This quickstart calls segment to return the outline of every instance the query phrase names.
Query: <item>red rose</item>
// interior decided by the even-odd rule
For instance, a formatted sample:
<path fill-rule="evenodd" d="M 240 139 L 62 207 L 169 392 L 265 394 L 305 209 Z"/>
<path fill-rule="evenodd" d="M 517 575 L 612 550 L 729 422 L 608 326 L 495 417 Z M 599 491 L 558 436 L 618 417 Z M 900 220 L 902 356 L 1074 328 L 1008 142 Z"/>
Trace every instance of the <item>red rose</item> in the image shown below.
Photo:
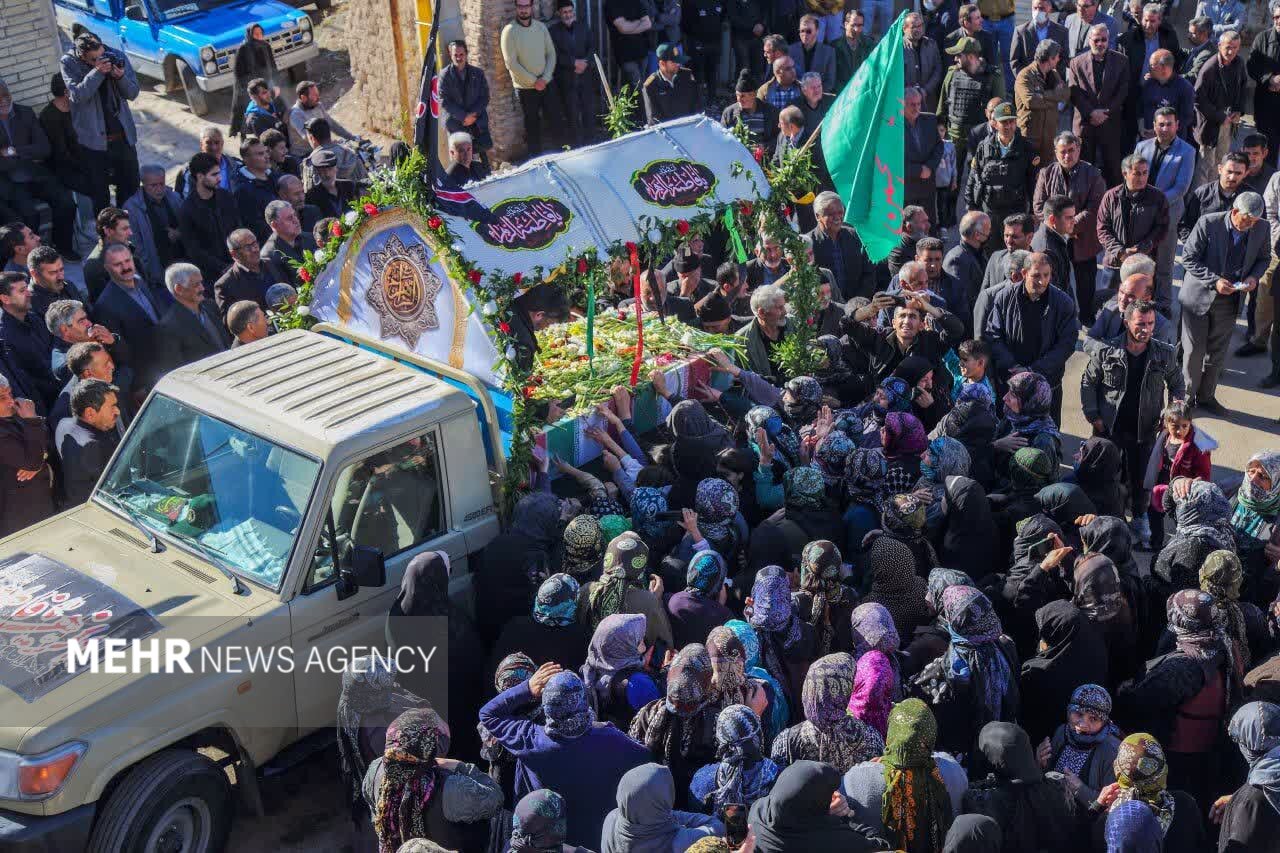
<path fill-rule="evenodd" d="M 524 395 L 526 399 L 532 398 L 536 392 L 536 387 L 532 386 L 526 386 L 523 390 Z"/>
<path fill-rule="evenodd" d="M 512 279 L 514 284 L 518 286 L 522 282 L 523 276 L 521 272 L 518 272 L 513 275 Z"/>
<path fill-rule="evenodd" d="M 312 275 L 306 268 L 301 268 L 298 273 L 300 279 L 304 282 L 310 283 L 312 279 Z"/>
<path fill-rule="evenodd" d="M 340 221 L 334 221 L 330 227 L 330 233 L 336 237 L 341 237 L 343 232 L 342 229 L 342 225 Z"/>
<path fill-rule="evenodd" d="M 633 253 L 637 251 L 637 247 L 635 243 L 628 241 L 625 245 L 626 251 L 629 253 Z"/>
<path fill-rule="evenodd" d="M 807 321 L 807 325 L 811 326 L 815 325 L 815 318 L 813 317 L 809 317 Z"/>
<path fill-rule="evenodd" d="M 677 221 L 675 226 L 677 233 L 681 236 L 687 235 L 690 229 L 690 225 L 688 221 L 682 219 Z"/>
<path fill-rule="evenodd" d="M 783 211 L 785 217 L 789 219 L 792 215 L 792 209 L 790 205 L 784 206 Z"/>
<path fill-rule="evenodd" d="M 752 151 L 753 157 L 757 163 L 762 163 L 764 158 L 765 152 L 763 146 L 756 146 Z"/>
<path fill-rule="evenodd" d="M 748 217 L 752 216 L 753 208 L 750 202 L 743 202 L 739 209 L 742 216 Z"/>
<path fill-rule="evenodd" d="M 588 265 L 586 258 L 579 258 L 577 261 L 576 270 L 579 275 L 587 273 Z"/>
<path fill-rule="evenodd" d="M 366 203 L 363 207 L 365 214 L 371 217 L 376 215 L 379 211 L 379 208 L 374 203 Z"/>
<path fill-rule="evenodd" d="M 441 218 L 437 216 L 432 216 L 428 218 L 427 223 L 428 227 L 433 230 L 438 230 L 443 225 Z"/>
<path fill-rule="evenodd" d="M 482 275 L 480 271 L 476 269 L 472 269 L 468 271 L 467 275 L 472 284 L 478 285 L 482 279 Z"/>
<path fill-rule="evenodd" d="M 510 334 L 511 329 L 508 323 L 504 321 L 500 321 L 498 324 L 499 330 L 505 334 Z"/>

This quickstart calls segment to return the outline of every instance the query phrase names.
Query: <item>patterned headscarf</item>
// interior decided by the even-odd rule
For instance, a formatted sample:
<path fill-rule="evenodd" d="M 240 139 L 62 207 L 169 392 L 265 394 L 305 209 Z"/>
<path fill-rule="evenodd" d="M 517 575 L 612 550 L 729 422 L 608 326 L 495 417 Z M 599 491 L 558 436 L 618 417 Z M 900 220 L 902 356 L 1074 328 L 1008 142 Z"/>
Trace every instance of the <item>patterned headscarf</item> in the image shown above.
<path fill-rule="evenodd" d="M 793 400 L 787 403 L 786 397 L 782 398 L 784 411 L 791 423 L 797 427 L 809 423 L 815 419 L 822 404 L 823 393 L 821 384 L 814 378 L 809 376 L 799 376 L 791 379 L 785 383 L 784 390 Z"/>
<path fill-rule="evenodd" d="M 398 686 L 392 661 L 381 655 L 354 657 L 343 672 L 341 690 L 337 713 L 337 735 L 341 770 L 348 783 L 348 791 L 353 809 L 358 808 L 363 801 L 361 790 L 362 780 L 367 767 L 361 748 L 362 723 L 366 716 L 398 707 L 403 702 L 407 705 L 421 702 L 405 702 L 415 698 Z"/>
<path fill-rule="evenodd" d="M 931 440 L 928 445 L 930 461 L 926 463 L 922 458 L 921 466 L 922 480 L 926 480 L 941 487 L 948 476 L 969 476 L 971 457 L 966 447 L 956 439 L 941 436 Z"/>
<path fill-rule="evenodd" d="M 716 770 L 714 800 L 716 805 L 733 804 L 749 806 L 763 795 L 776 774 L 776 769 L 771 773 L 750 772 L 760 761 L 763 737 L 760 722 L 751 708 L 743 704 L 733 704 L 722 709 L 717 718 L 715 733 L 719 763 Z"/>
<path fill-rule="evenodd" d="M 883 652 L 872 650 L 857 658 L 854 686 L 847 708 L 848 713 L 875 729 L 882 737 L 886 734 L 888 717 L 893 704 L 897 675 L 890 660 Z"/>
<path fill-rule="evenodd" d="M 942 594 L 943 614 L 951 639 L 946 658 L 946 680 L 973 684 L 975 697 L 982 710 L 983 723 L 1005 718 L 1006 697 L 1014 677 L 1007 660 L 997 643 L 1002 633 L 1001 623 L 989 599 L 980 591 L 971 587 L 948 587 Z"/>
<path fill-rule="evenodd" d="M 731 628 L 722 625 L 712 629 L 708 635 L 706 646 L 712 668 L 712 689 L 716 703 L 722 706 L 745 702 L 747 698 L 746 688 L 747 680 L 746 674 L 747 656 L 743 642 Z"/>
<path fill-rule="evenodd" d="M 942 614 L 942 608 L 941 595 L 950 586 L 976 586 L 973 580 L 967 573 L 957 570 L 939 567 L 931 570 L 927 582 L 925 597 L 927 604 L 931 607 L 935 614 Z"/>
<path fill-rule="evenodd" d="M 1247 475 L 1241 484 L 1237 493 L 1237 504 L 1230 522 L 1242 541 L 1261 540 L 1264 545 L 1270 539 L 1272 526 L 1280 512 L 1280 451 L 1265 451 L 1253 454 L 1246 466 L 1246 470 L 1257 463 L 1266 472 L 1271 482 L 1271 489 L 1264 489 Z"/>
<path fill-rule="evenodd" d="M 1243 578 L 1243 569 L 1239 558 L 1234 551 L 1218 550 L 1207 555 L 1199 571 L 1200 590 L 1214 597 L 1213 608 L 1219 622 L 1224 625 L 1227 637 L 1233 647 L 1232 651 L 1239 661 L 1243 672 L 1251 668 L 1251 654 L 1243 612 L 1238 602 Z"/>
<path fill-rule="evenodd" d="M 843 480 L 849 455 L 855 448 L 853 441 L 843 432 L 833 430 L 816 447 L 813 454 L 812 466 L 820 472 L 828 486 L 833 486 Z"/>
<path fill-rule="evenodd" d="M 877 448 L 858 448 L 850 451 L 845 464 L 846 492 L 851 503 L 863 503 L 879 508 L 885 496 L 887 471 L 888 467 L 883 451 Z"/>
<path fill-rule="evenodd" d="M 605 617 L 595 629 L 589 645 L 585 664 L 582 669 L 582 678 L 589 690 L 589 699 L 593 707 L 597 709 L 606 702 L 612 682 L 616 679 L 624 679 L 631 673 L 643 668 L 644 660 L 638 649 L 645 636 L 647 622 L 645 615 L 619 613 Z"/>
<path fill-rule="evenodd" d="M 926 519 L 926 505 L 913 494 L 897 494 L 883 504 L 882 523 L 885 530 L 906 541 L 918 540 L 922 535 Z"/>
<path fill-rule="evenodd" d="M 552 676 L 542 691 L 542 708 L 546 718 L 545 729 L 548 736 L 558 740 L 573 739 L 584 735 L 596 721 L 583 682 L 576 674 L 569 672 L 559 672 Z"/>
<path fill-rule="evenodd" d="M 978 407 L 989 410 L 994 408 L 995 401 L 992 389 L 984 382 L 962 382 L 958 388 L 954 405 L 958 405 L 964 402 L 969 402 Z"/>
<path fill-rule="evenodd" d="M 589 601 L 590 623 L 594 629 L 604 617 L 620 612 L 624 605 L 626 591 L 631 588 L 644 589 L 649 559 L 649 549 L 645 542 L 636 533 L 628 531 L 611 541 L 605 553 L 602 578 L 591 586 Z"/>
<path fill-rule="evenodd" d="M 1047 431 L 1057 433 L 1058 427 L 1049 414 L 1052 401 L 1052 388 L 1046 377 L 1034 372 L 1026 371 L 1015 375 L 1009 381 L 1009 389 L 1019 400 L 1019 411 L 1015 413 L 1006 409 L 1006 417 L 1016 432 L 1026 435 Z"/>
<path fill-rule="evenodd" d="M 829 652 L 834 633 L 830 620 L 830 608 L 843 604 L 849 596 L 840 578 L 842 563 L 842 557 L 836 545 L 828 540 L 817 540 L 807 544 L 802 551 L 800 562 L 800 589 L 811 595 L 811 608 L 809 614 L 802 614 L 806 621 L 813 625 L 817 633 L 817 654 L 822 655 Z"/>
<path fill-rule="evenodd" d="M 714 550 L 704 550 L 696 552 L 689 561 L 686 571 L 686 591 L 700 598 L 715 598 L 724 584 L 726 569 L 723 558 Z"/>
<path fill-rule="evenodd" d="M 910 698 L 895 706 L 889 714 L 885 750 L 882 760 L 885 786 L 881 817 L 893 846 L 909 853 L 930 853 L 941 849 L 953 816 L 950 798 L 933 755 L 938 729 L 936 719 L 927 705 L 919 698 Z"/>
<path fill-rule="evenodd" d="M 539 586 L 533 607 L 533 618 L 541 624 L 553 627 L 564 627 L 574 624 L 577 615 L 578 595 L 580 586 L 577 580 L 565 573 L 558 573 L 551 576 Z"/>
<path fill-rule="evenodd" d="M 883 449 L 887 460 L 905 456 L 917 456 L 923 452 L 927 446 L 927 437 L 922 424 L 916 416 L 908 412 L 890 412 L 885 416 Z"/>
<path fill-rule="evenodd" d="M 782 418 L 775 409 L 765 406 L 755 406 L 748 411 L 745 420 L 748 430 L 748 441 L 753 450 L 758 453 L 759 448 L 756 442 L 755 433 L 757 429 L 764 429 L 770 442 L 776 446 L 784 462 L 790 467 L 800 463 L 800 440 L 795 430 L 783 422 Z"/>
<path fill-rule="evenodd" d="M 631 497 L 631 516 L 634 529 L 643 537 L 649 540 L 657 539 L 667 530 L 669 523 L 658 519 L 660 513 L 668 511 L 668 503 L 666 495 L 660 488 L 641 486 L 634 490 Z"/>
<path fill-rule="evenodd" d="M 438 781 L 436 762 L 440 735 L 438 714 L 428 709 L 411 709 L 399 715 L 387 728 L 383 758 L 383 779 L 379 788 L 373 822 L 378 837 L 380 853 L 394 853 L 406 840 L 427 836 L 426 814 Z"/>
<path fill-rule="evenodd" d="M 558 498 L 548 492 L 537 491 L 526 495 L 518 501 L 513 511 L 512 524 L 512 531 L 524 535 L 541 547 L 549 549 L 554 543 L 560 529 L 560 506 Z"/>
<path fill-rule="evenodd" d="M 666 705 L 668 710 L 683 717 L 690 717 L 705 706 L 708 702 L 712 681 L 712 662 L 704 644 L 693 643 L 686 646 L 678 652 L 667 673 Z"/>
<path fill-rule="evenodd" d="M 729 847 L 726 839 L 715 836 L 703 836 L 697 840 L 686 849 L 685 853 L 732 853 Z"/>
<path fill-rule="evenodd" d="M 1247 763 L 1251 766 L 1255 764 L 1273 750 L 1280 746 L 1280 705 L 1263 701 L 1254 701 L 1241 706 L 1232 717 L 1228 727 L 1228 735 L 1238 746 Z"/>
<path fill-rule="evenodd" d="M 783 478 L 784 500 L 786 508 L 798 510 L 819 510 L 827 507 L 827 498 L 823 476 L 817 469 L 809 466 L 800 466 L 787 471 Z"/>
<path fill-rule="evenodd" d="M 620 515 L 606 515 L 598 519 L 604 542 L 611 542 L 624 533 L 632 530 L 632 523 L 630 519 Z"/>
<path fill-rule="evenodd" d="M 1164 833 L 1152 809 L 1140 802 L 1128 801 L 1115 805 L 1106 817 L 1104 836 L 1108 853 L 1159 853 L 1164 849 Z"/>
<path fill-rule="evenodd" d="M 721 478 L 708 478 L 702 480 L 697 486 L 695 498 L 695 508 L 698 515 L 698 527 L 702 533 L 716 543 L 734 542 L 734 521 L 739 508 L 738 494 L 731 484 Z"/>
<path fill-rule="evenodd" d="M 1178 650 L 1195 658 L 1212 660 L 1223 652 L 1223 626 L 1214 608 L 1214 597 L 1202 591 L 1188 589 L 1174 593 L 1169 597 L 1166 608 L 1168 625 L 1175 638 Z"/>
<path fill-rule="evenodd" d="M 790 704 L 787 693 L 781 681 L 774 675 L 764 668 L 762 663 L 760 638 L 755 628 L 743 620 L 731 620 L 724 626 L 732 631 L 742 644 L 747 673 L 750 677 L 767 683 L 772 689 L 767 719 L 762 720 L 771 736 L 783 730 L 787 725 L 790 718 Z"/>
<path fill-rule="evenodd" d="M 1145 733 L 1135 733 L 1125 738 L 1122 742 L 1113 766 L 1116 779 L 1120 786 L 1119 795 L 1111 807 L 1112 811 L 1121 803 L 1133 800 L 1138 800 L 1150 806 L 1160 825 L 1162 834 L 1166 834 L 1173 820 L 1174 802 L 1172 795 L 1166 790 L 1168 767 L 1164 752 L 1160 744 L 1152 735 Z"/>
<path fill-rule="evenodd" d="M 1110 558 L 1101 554 L 1088 554 L 1076 561 L 1073 572 L 1073 602 L 1091 621 L 1099 623 L 1110 621 L 1120 615 L 1128 608 L 1120 583 L 1119 572 Z"/>
<path fill-rule="evenodd" d="M 616 499 L 605 490 L 597 490 L 591 498 L 587 511 L 597 519 L 601 519 L 607 516 L 625 516 L 626 510 Z"/>
<path fill-rule="evenodd" d="M 495 673 L 495 689 L 499 692 L 503 692 L 529 679 L 538 668 L 535 662 L 526 654 L 522 652 L 515 652 L 504 657 L 500 662 Z"/>
<path fill-rule="evenodd" d="M 1009 465 L 1009 478 L 1014 489 L 1018 491 L 1037 492 L 1054 481 L 1054 471 L 1052 461 L 1043 451 L 1033 447 L 1024 447 L 1014 452 Z"/>
<path fill-rule="evenodd" d="M 872 727 L 847 713 L 856 677 L 856 663 L 850 654 L 839 652 L 819 658 L 810 665 L 803 684 L 801 700 L 806 719 L 795 731 L 797 740 L 808 747 L 808 754 L 833 765 L 841 774 L 858 763 L 883 752 L 883 739 Z"/>
<path fill-rule="evenodd" d="M 909 412 L 911 407 L 910 387 L 904 379 L 890 375 L 880 382 L 878 390 L 883 391 L 887 401 L 887 406 L 882 408 L 873 401 L 872 406 L 873 411 L 882 421 L 888 413 L 899 412 Z"/>
<path fill-rule="evenodd" d="M 564 799 L 557 792 L 547 789 L 538 789 L 527 794 L 517 803 L 512 819 L 512 832 L 509 844 L 509 853 L 562 853 L 567 831 L 567 813 Z"/>
<path fill-rule="evenodd" d="M 853 653 L 858 659 L 873 649 L 891 657 L 900 647 L 900 638 L 889 611 L 879 603 L 870 602 L 858 605 L 851 613 L 851 628 L 853 643 Z"/>
<path fill-rule="evenodd" d="M 564 554 L 562 566 L 564 571 L 579 579 L 586 578 L 593 574 L 600 564 L 604 548 L 604 540 L 599 521 L 593 514 L 581 514 L 570 521 L 563 534 Z"/>
<path fill-rule="evenodd" d="M 1070 772 L 1079 775 L 1092 755 L 1095 748 L 1114 734 L 1119 734 L 1110 723 L 1112 700 L 1105 688 L 1095 684 L 1085 684 L 1076 688 L 1071 695 L 1067 708 L 1068 712 L 1092 714 L 1102 719 L 1103 725 L 1097 732 L 1090 734 L 1079 733 L 1069 722 L 1064 728 L 1065 742 L 1053 769 L 1063 773 Z"/>
<path fill-rule="evenodd" d="M 872 584 L 867 601 L 881 604 L 889 611 L 900 636 L 908 634 L 931 619 L 924 605 L 924 582 L 916 573 L 914 554 L 905 542 L 886 536 L 880 536 L 874 540 L 864 558 L 864 573 L 871 574 Z"/>
<path fill-rule="evenodd" d="M 1191 480 L 1186 496 L 1180 499 L 1173 497 L 1176 533 L 1180 535 L 1204 537 L 1214 543 L 1218 549 L 1235 551 L 1236 545 L 1233 529 L 1229 522 L 1231 512 L 1229 502 L 1216 484 L 1201 480 Z"/>

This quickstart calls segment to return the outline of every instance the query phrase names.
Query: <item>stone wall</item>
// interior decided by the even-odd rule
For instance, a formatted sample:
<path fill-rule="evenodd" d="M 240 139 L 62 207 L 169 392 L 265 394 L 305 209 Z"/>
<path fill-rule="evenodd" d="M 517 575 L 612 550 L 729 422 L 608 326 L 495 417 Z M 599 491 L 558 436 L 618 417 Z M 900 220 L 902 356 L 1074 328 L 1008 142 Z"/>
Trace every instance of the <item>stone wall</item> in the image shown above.
<path fill-rule="evenodd" d="M 398 138 L 403 137 L 403 119 L 411 117 L 416 104 L 422 56 L 418 48 L 413 0 L 399 0 L 399 25 L 405 49 L 404 72 L 408 83 L 409 104 L 402 103 L 395 65 L 389 0 L 352 0 L 348 6 L 347 32 L 353 83 L 362 111 L 361 120 L 364 127 Z M 500 29 L 514 17 L 514 0 L 454 0 L 454 10 L 442 1 L 440 44 L 458 36 L 466 40 L 470 49 L 470 62 L 485 71 L 490 87 L 489 119 L 494 143 L 493 157 L 503 162 L 523 158 L 525 147 L 523 122 L 510 77 L 500 55 Z M 546 21 L 553 13 L 553 0 L 536 0 L 534 15 Z"/>
<path fill-rule="evenodd" d="M 6 46 L 0 53 L 0 74 L 5 80 L 15 101 L 31 106 L 38 111 L 48 102 L 50 77 L 59 67 L 60 42 L 55 22 L 52 4 L 46 0 L 0 0 L 0 43 Z"/>

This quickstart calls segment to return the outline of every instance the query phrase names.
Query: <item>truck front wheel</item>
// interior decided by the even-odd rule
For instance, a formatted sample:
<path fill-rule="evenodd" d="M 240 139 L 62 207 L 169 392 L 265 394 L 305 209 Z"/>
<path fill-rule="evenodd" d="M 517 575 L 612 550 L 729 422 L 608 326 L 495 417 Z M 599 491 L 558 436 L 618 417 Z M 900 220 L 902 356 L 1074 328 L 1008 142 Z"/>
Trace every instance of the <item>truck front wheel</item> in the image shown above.
<path fill-rule="evenodd" d="M 164 853 L 171 850 L 189 853 L 218 853 L 225 845 L 234 811 L 230 788 L 225 775 L 214 762 L 196 752 L 171 748 L 149 757 L 132 769 L 107 800 L 99 813 L 87 850 L 91 853 Z"/>
<path fill-rule="evenodd" d="M 179 77 L 192 113 L 197 116 L 203 116 L 209 113 L 207 94 L 199 86 L 196 76 L 190 67 L 185 62 L 179 61 L 178 66 Z"/>

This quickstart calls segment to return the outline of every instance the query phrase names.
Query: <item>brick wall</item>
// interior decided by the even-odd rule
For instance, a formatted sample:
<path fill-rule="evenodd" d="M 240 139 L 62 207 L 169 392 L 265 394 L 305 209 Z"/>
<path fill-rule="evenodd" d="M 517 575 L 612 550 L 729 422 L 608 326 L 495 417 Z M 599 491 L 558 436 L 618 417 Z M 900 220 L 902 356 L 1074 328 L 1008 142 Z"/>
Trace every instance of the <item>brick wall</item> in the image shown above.
<path fill-rule="evenodd" d="M 32 106 L 38 110 L 47 102 L 50 76 L 58 69 L 60 44 L 51 1 L 47 0 L 0 0 L 0 43 L 5 46 L 0 52 L 0 74 L 5 80 L 15 101 Z"/>

